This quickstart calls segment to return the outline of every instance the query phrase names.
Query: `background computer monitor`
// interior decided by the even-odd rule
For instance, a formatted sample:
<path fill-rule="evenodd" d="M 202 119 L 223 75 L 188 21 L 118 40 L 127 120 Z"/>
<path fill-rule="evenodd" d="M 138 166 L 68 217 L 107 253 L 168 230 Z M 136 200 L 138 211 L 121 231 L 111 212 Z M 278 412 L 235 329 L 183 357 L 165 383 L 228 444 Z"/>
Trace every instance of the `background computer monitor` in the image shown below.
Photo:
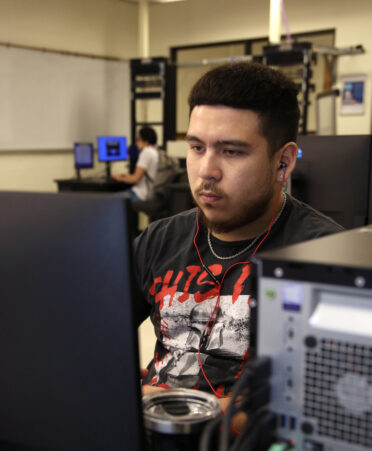
<path fill-rule="evenodd" d="M 100 136 L 97 138 L 98 150 L 98 160 L 101 162 L 107 162 L 118 161 L 127 159 L 127 141 L 126 137 L 122 136 Z"/>
<path fill-rule="evenodd" d="M 143 434 L 137 337 L 132 311 L 131 244 L 129 236 L 126 201 L 120 197 L 95 194 L 4 193 L 0 195 L 0 449 L 4 448 L 4 443 L 18 445 L 13 449 L 74 450 L 112 450 L 129 449 L 136 451 L 142 449 Z"/>
<path fill-rule="evenodd" d="M 297 159 L 296 166 L 291 178 L 291 192 L 294 196 L 331 217 L 345 227 L 349 229 L 372 223 L 371 171 L 372 173 L 371 135 L 334 135 L 332 136 L 299 136 L 297 142 L 300 149 L 301 158 Z"/>
<path fill-rule="evenodd" d="M 76 169 L 93 168 L 94 164 L 93 151 L 93 143 L 84 143 L 76 142 L 74 145 L 74 160 Z"/>

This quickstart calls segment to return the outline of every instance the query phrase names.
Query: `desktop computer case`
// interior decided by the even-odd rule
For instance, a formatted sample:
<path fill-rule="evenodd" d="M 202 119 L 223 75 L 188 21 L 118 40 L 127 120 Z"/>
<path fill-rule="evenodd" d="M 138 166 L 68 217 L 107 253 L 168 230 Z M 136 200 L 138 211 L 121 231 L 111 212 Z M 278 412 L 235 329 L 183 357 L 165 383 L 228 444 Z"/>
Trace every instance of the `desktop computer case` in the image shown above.
<path fill-rule="evenodd" d="M 295 450 L 338 451 L 361 451 L 372 449 L 372 225 L 257 255 L 255 263 L 257 282 L 257 354 L 261 356 L 271 356 L 273 365 L 271 384 L 272 390 L 270 408 L 277 416 L 276 436 L 293 440 Z"/>

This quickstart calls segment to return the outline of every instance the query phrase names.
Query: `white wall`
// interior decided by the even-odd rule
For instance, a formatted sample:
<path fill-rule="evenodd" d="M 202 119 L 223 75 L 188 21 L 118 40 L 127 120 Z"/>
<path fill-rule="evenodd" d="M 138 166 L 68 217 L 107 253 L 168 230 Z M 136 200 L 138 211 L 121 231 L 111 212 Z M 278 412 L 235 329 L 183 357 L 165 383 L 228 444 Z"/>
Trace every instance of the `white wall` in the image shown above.
<path fill-rule="evenodd" d="M 28 191 L 51 192 L 57 191 L 57 184 L 54 180 L 70 178 L 76 175 L 74 167 L 73 152 L 70 150 L 52 150 L 50 151 L 31 151 L 17 152 L 19 151 L 0 152 L 0 190 L 13 191 Z M 106 169 L 105 164 L 97 161 L 97 156 L 95 155 L 94 169 L 81 169 L 81 176 L 104 175 Z M 128 170 L 126 162 L 116 162 L 110 167 L 113 174 Z"/>
<path fill-rule="evenodd" d="M 185 0 L 187 1 L 168 4 L 159 4 L 151 6 L 150 22 L 151 50 L 152 56 L 169 55 L 169 47 L 212 42 L 264 37 L 268 35 L 269 17 L 269 0 L 256 1 L 252 0 Z M 367 73 L 366 106 L 366 114 L 359 116 L 337 116 L 337 129 L 339 134 L 371 133 L 371 115 L 372 35 L 370 31 L 372 22 L 372 2 L 368 0 L 341 1 L 337 0 L 285 0 L 285 6 L 291 33 L 306 32 L 334 28 L 336 32 L 336 48 L 362 44 L 366 50 L 364 55 L 338 57 L 338 75 L 353 73 Z M 339 79 L 337 87 L 341 87 Z"/>
<path fill-rule="evenodd" d="M 124 58 L 130 59 L 137 56 L 137 33 L 138 5 L 120 0 L 0 0 L 0 42 L 9 42 L 15 44 L 48 48 Z M 263 37 L 268 35 L 269 11 L 269 0 L 187 0 L 183 2 L 150 5 L 150 51 L 152 56 L 168 56 L 170 47 L 211 42 Z M 343 56 L 338 59 L 338 74 L 367 73 L 366 113 L 362 116 L 338 116 L 338 133 L 371 133 L 371 106 L 372 36 L 370 30 L 372 19 L 372 2 L 368 0 L 355 0 L 351 2 L 335 0 L 286 0 L 285 4 L 291 31 L 297 33 L 332 28 L 336 28 L 336 47 L 364 44 L 366 54 L 358 56 Z M 53 178 L 70 177 L 73 173 L 71 152 L 51 153 L 47 158 L 45 153 L 39 154 L 0 153 L 0 189 L 23 189 L 54 190 Z"/>
<path fill-rule="evenodd" d="M 0 0 L 0 42 L 32 47 L 36 47 L 73 52 L 130 59 L 137 56 L 137 5 L 117 0 Z M 57 187 L 53 179 L 73 177 L 74 173 L 72 149 L 48 152 L 45 148 L 43 152 L 0 152 L 0 190 L 56 191 Z M 130 130 L 130 102 L 129 91 L 126 108 L 128 118 L 124 126 L 128 134 Z M 105 169 L 97 163 L 95 169 L 90 171 L 95 173 Z"/>
<path fill-rule="evenodd" d="M 117 0 L 0 0 L 0 42 L 9 42 L 16 44 L 62 50 L 106 56 L 118 57 L 126 59 L 137 57 L 137 32 L 138 8 L 136 4 Z"/>

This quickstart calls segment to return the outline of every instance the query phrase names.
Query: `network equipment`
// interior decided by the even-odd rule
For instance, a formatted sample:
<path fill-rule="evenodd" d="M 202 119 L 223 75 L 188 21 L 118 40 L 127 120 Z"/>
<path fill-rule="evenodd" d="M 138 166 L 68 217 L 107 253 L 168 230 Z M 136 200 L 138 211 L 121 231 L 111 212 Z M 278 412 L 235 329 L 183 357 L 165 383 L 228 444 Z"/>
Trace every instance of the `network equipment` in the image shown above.
<path fill-rule="evenodd" d="M 127 152 L 127 141 L 126 137 L 122 136 L 100 136 L 97 138 L 98 152 L 98 161 L 106 163 L 106 175 L 108 179 L 111 174 L 110 167 L 110 163 L 116 161 L 127 160 L 128 157 Z"/>
<path fill-rule="evenodd" d="M 258 254 L 255 258 L 253 269 L 256 273 L 258 309 L 257 355 L 271 358 L 272 365 L 270 410 L 277 416 L 276 436 L 294 444 L 294 449 L 308 451 L 366 451 L 372 448 L 372 225 L 287 247 Z"/>
<path fill-rule="evenodd" d="M 121 197 L 91 194 L 0 193 L 0 368 L 0 449 L 13 450 L 124 450 L 143 451 L 144 434 L 142 416 L 137 335 L 134 321 L 132 297 L 131 248 L 126 201 Z"/>
<path fill-rule="evenodd" d="M 93 168 L 94 166 L 94 159 L 93 155 L 94 155 L 93 143 L 84 143 L 76 142 L 74 145 L 74 157 L 75 167 L 77 174 L 77 178 L 80 178 L 80 169 Z"/>
<path fill-rule="evenodd" d="M 297 158 L 296 167 L 291 177 L 291 194 L 331 217 L 346 228 L 351 229 L 372 223 L 372 197 L 371 193 L 372 181 L 372 135 L 351 135 L 343 136 L 299 136 L 297 142 L 301 152 L 301 158 Z"/>

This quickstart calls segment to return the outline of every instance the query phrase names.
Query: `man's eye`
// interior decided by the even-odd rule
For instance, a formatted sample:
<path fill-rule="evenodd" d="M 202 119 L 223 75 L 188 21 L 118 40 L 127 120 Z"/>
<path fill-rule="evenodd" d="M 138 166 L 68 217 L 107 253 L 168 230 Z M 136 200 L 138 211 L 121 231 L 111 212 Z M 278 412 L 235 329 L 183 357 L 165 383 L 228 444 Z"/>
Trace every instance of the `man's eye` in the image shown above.
<path fill-rule="evenodd" d="M 241 154 L 242 152 L 238 150 L 229 149 L 225 149 L 224 152 L 226 155 L 231 156 L 237 156 Z"/>
<path fill-rule="evenodd" d="M 201 152 L 203 149 L 203 147 L 201 146 L 195 145 L 191 145 L 190 147 L 193 151 L 197 152 Z"/>

